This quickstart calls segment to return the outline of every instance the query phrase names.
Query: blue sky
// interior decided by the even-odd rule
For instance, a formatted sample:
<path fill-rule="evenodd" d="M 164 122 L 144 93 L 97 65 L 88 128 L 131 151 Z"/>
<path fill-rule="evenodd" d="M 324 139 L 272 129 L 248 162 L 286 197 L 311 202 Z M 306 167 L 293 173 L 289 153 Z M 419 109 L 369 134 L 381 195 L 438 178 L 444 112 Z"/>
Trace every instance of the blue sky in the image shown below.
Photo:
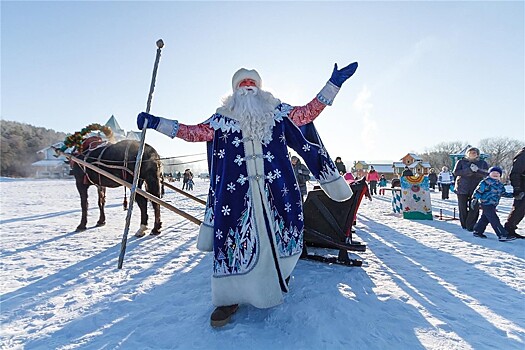
<path fill-rule="evenodd" d="M 480 139 L 497 136 L 525 140 L 524 2 L 168 2 L 15 2 L 1 1 L 1 118 L 72 133 L 91 123 L 104 123 L 113 114 L 125 130 L 136 129 L 136 115 L 145 109 L 156 48 L 155 41 L 161 37 L 165 43 L 159 68 L 151 113 L 194 125 L 205 120 L 214 112 L 223 97 L 231 92 L 231 76 L 240 67 L 257 68 L 263 80 L 263 87 L 285 102 L 301 106 L 310 101 L 329 79 L 335 61 L 341 66 L 358 60 L 359 70 L 343 86 L 332 107 L 327 108 L 315 122 L 330 155 L 342 157 L 347 164 L 357 160 L 397 160 L 409 152 L 421 152 L 441 142 L 464 141 L 476 145 Z M 204 152 L 204 143 L 192 144 L 148 130 L 146 140 L 164 156 L 174 156 Z"/>

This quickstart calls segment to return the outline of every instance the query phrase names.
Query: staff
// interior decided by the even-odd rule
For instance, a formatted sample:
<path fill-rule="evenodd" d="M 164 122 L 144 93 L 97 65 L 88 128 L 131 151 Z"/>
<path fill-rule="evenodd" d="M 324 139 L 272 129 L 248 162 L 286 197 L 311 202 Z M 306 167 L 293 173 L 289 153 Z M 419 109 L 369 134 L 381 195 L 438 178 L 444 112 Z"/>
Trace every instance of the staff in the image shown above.
<path fill-rule="evenodd" d="M 123 235 L 118 263 L 118 269 L 122 268 L 126 247 L 130 223 L 139 177 L 145 142 L 147 119 L 142 130 L 140 144 L 136 159 L 133 181 L 130 193 L 130 199 L 126 219 L 125 227 Z M 161 50 L 164 45 L 163 39 L 159 39 L 156 43 L 157 47 L 156 57 L 153 70 L 151 83 L 147 103 L 146 111 L 149 113 L 151 107 L 151 103 L 156 80 L 156 76 L 161 54 Z"/>

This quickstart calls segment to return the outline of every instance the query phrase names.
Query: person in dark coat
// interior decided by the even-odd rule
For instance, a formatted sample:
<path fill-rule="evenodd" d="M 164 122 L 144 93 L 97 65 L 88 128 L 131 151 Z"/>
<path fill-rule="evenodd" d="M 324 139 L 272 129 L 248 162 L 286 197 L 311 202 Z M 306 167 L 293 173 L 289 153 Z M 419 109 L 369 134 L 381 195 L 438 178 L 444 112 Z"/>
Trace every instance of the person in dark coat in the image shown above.
<path fill-rule="evenodd" d="M 525 236 L 516 233 L 517 226 L 525 216 L 525 146 L 514 156 L 512 169 L 509 176 L 511 184 L 513 188 L 513 193 L 514 199 L 511 211 L 504 226 L 509 235 L 518 238 L 525 238 Z"/>
<path fill-rule="evenodd" d="M 304 198 L 307 194 L 307 188 L 306 184 L 310 177 L 310 172 L 308 168 L 303 164 L 301 162 L 298 157 L 292 155 L 291 160 L 293 169 L 301 194 L 302 199 L 304 203 Z"/>
<path fill-rule="evenodd" d="M 488 173 L 488 165 L 485 161 L 480 159 L 480 152 L 478 148 L 472 147 L 469 147 L 466 152 L 465 157 L 457 162 L 453 171 L 453 174 L 456 178 L 455 190 L 458 199 L 459 217 L 462 228 L 467 230 L 473 232 L 475 223 L 477 222 L 479 215 L 479 205 L 471 206 L 472 197 L 475 190 L 480 182 Z"/>
<path fill-rule="evenodd" d="M 433 167 L 429 171 L 428 180 L 429 178 L 429 185 L 431 189 L 435 190 L 435 186 L 438 180 L 438 177 Z"/>
<path fill-rule="evenodd" d="M 408 168 L 408 166 L 405 166 L 405 168 L 403 172 L 402 171 L 402 176 L 412 176 L 414 175 L 411 169 Z"/>
<path fill-rule="evenodd" d="M 347 173 L 345 165 L 342 161 L 341 157 L 336 157 L 335 162 L 335 164 L 340 175 L 344 176 Z"/>
<path fill-rule="evenodd" d="M 189 170 L 191 169 L 186 169 L 183 175 L 183 184 L 182 189 L 191 190 L 193 189 L 193 173 Z"/>

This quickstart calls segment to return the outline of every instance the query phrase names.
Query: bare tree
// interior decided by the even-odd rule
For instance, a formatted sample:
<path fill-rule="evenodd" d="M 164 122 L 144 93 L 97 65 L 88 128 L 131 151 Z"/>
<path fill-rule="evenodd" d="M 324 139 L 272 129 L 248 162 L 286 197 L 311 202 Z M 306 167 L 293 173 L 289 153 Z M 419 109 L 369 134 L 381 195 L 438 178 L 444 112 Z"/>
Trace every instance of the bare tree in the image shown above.
<path fill-rule="evenodd" d="M 426 150 L 425 149 L 425 153 L 420 154 L 421 158 L 425 161 L 430 162 L 431 166 L 439 170 L 444 166 L 446 166 L 450 169 L 452 165 L 450 154 L 453 154 L 466 147 L 466 143 L 459 141 L 453 141 L 451 142 L 443 142 L 436 145 Z"/>
<path fill-rule="evenodd" d="M 490 166 L 500 166 L 504 171 L 505 175 L 507 175 L 511 172 L 513 158 L 517 152 L 525 146 L 525 142 L 524 142 L 506 137 L 499 137 L 497 138 L 488 138 L 480 140 L 479 147 L 483 152 L 489 155 L 487 161 Z"/>

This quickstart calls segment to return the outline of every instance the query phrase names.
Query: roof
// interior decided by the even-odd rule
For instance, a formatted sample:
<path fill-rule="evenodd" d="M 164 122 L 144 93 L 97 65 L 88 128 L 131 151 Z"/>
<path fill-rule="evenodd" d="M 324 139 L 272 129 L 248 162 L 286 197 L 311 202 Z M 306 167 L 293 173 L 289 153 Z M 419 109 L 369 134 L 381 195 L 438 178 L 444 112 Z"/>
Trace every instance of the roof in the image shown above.
<path fill-rule="evenodd" d="M 138 131 L 128 131 L 126 135 L 126 139 L 133 140 L 141 140 L 142 132 Z"/>
<path fill-rule="evenodd" d="M 36 152 L 37 154 L 40 153 L 44 153 L 51 148 L 61 148 L 64 144 L 64 142 L 60 141 L 62 142 L 59 142 L 47 147 Z"/>
<path fill-rule="evenodd" d="M 122 129 L 113 114 L 106 123 L 105 126 L 106 126 L 110 127 L 112 131 L 116 134 L 123 134 L 125 133 L 123 129 Z"/>
<path fill-rule="evenodd" d="M 369 165 L 373 166 L 377 173 L 393 173 L 394 171 L 392 164 L 371 164 Z"/>
<path fill-rule="evenodd" d="M 45 159 L 33 163 L 30 165 L 40 167 L 54 166 L 58 167 L 57 166 L 65 165 L 64 160 L 56 159 L 55 160 L 51 159 Z"/>
<path fill-rule="evenodd" d="M 415 168 L 418 164 L 420 164 L 419 162 L 415 162 L 409 165 L 405 165 L 404 163 L 400 162 L 395 162 L 394 161 L 393 166 L 397 168 L 402 168 L 409 167 L 407 168 L 411 169 Z"/>
<path fill-rule="evenodd" d="M 430 168 L 431 166 L 429 162 L 417 161 L 416 161 L 409 165 L 405 165 L 404 163 L 400 162 L 394 162 L 393 165 L 394 167 L 399 168 L 403 168 L 406 166 L 410 169 L 412 169 L 420 165 L 425 168 Z"/>
<path fill-rule="evenodd" d="M 408 156 L 412 157 L 415 160 L 421 160 L 421 156 L 420 158 L 417 154 L 413 153 L 407 153 L 406 155 L 399 159 L 403 159 Z"/>

